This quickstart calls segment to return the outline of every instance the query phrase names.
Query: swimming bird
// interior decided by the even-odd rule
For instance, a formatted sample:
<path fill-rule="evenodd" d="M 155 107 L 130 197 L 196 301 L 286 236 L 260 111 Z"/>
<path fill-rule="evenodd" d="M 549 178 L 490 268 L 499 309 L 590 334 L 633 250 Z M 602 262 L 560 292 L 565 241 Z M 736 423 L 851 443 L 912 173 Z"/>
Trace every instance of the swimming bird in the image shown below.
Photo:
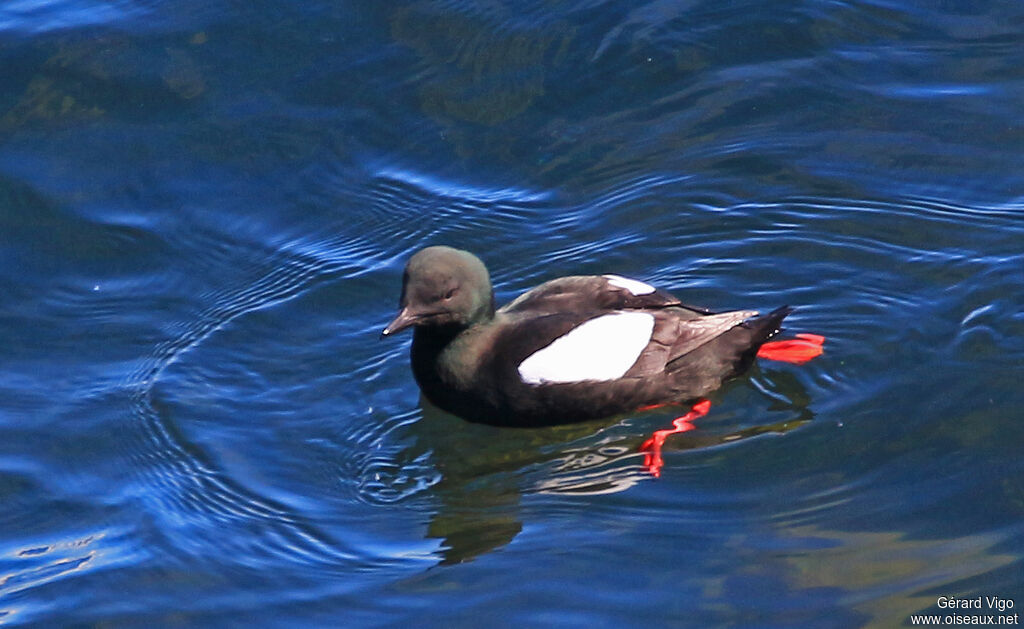
<path fill-rule="evenodd" d="M 615 275 L 561 277 L 543 283 L 497 310 L 487 268 L 473 253 L 445 246 L 431 246 L 414 253 L 405 267 L 398 314 L 382 332 L 382 338 L 413 326 L 411 361 L 413 374 L 425 397 L 436 406 L 470 421 L 509 427 L 539 427 L 607 417 L 658 405 L 699 402 L 683 423 L 708 411 L 701 398 L 745 371 L 761 350 L 763 357 L 799 363 L 821 353 L 822 336 L 804 335 L 800 340 L 768 343 L 792 309 L 785 305 L 759 317 L 754 309 L 720 312 L 682 303 L 678 298 L 644 282 Z M 679 425 L 665 434 L 684 430 Z"/>

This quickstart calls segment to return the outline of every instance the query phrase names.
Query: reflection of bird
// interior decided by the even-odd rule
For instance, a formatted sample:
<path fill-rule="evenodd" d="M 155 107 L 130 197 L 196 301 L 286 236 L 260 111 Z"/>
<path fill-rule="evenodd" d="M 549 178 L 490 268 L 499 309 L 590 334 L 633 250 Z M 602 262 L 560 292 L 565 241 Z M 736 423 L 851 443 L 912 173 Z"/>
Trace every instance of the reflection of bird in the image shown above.
<path fill-rule="evenodd" d="M 506 426 L 541 426 L 573 422 L 619 414 L 647 406 L 692 401 L 718 388 L 724 380 L 744 372 L 767 340 L 777 333 L 782 320 L 792 310 L 784 306 L 762 317 L 749 310 L 717 313 L 681 303 L 678 299 L 645 283 L 613 275 L 564 277 L 546 282 L 496 311 L 488 272 L 482 262 L 469 252 L 439 246 L 422 249 L 410 259 L 405 269 L 399 315 L 384 330 L 383 337 L 414 325 L 412 365 L 415 378 L 426 397 L 441 408 L 471 421 Z M 820 342 L 804 339 L 797 352 L 820 353 Z M 795 360 L 792 351 L 778 347 L 772 359 Z"/>
<path fill-rule="evenodd" d="M 468 424 L 424 401 L 422 409 L 425 421 L 411 424 L 411 449 L 404 454 L 412 461 L 427 451 L 440 476 L 430 489 L 436 499 L 427 530 L 427 537 L 441 541 L 438 552 L 443 564 L 461 563 L 512 541 L 522 528 L 520 507 L 521 495 L 537 493 L 571 495 L 607 494 L 623 491 L 649 477 L 649 468 L 639 465 L 645 454 L 635 452 L 640 441 L 629 421 L 599 421 L 526 430 L 505 430 L 491 426 Z M 808 399 L 805 390 L 791 372 L 779 371 L 765 382 L 777 407 L 788 419 L 750 426 L 724 433 L 716 429 L 688 433 L 688 437 L 664 446 L 674 451 L 710 448 L 766 434 L 783 434 L 810 421 L 813 413 L 803 405 Z"/>

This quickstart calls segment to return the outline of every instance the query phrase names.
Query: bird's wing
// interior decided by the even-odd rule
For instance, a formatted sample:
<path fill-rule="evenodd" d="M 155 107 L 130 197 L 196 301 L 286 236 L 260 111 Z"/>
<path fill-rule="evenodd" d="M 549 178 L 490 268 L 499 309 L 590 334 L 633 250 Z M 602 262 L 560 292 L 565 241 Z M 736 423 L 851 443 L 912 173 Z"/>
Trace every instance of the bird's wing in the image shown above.
<path fill-rule="evenodd" d="M 538 314 L 554 314 L 558 313 L 656 309 L 671 307 L 679 307 L 698 314 L 709 314 L 708 309 L 684 304 L 674 295 L 639 281 L 612 275 L 598 276 L 570 276 L 548 281 L 525 293 L 502 308 L 500 312 L 511 313 L 531 312 Z"/>
<path fill-rule="evenodd" d="M 619 310 L 607 312 L 573 313 L 508 318 L 496 342 L 495 355 L 504 356 L 515 369 L 516 378 L 529 385 L 615 380 L 625 377 L 645 377 L 663 373 L 670 362 L 716 338 L 757 313 L 753 311 L 737 311 L 688 319 L 684 317 L 690 312 L 675 308 L 652 310 Z"/>
<path fill-rule="evenodd" d="M 645 377 L 665 372 L 669 364 L 724 334 L 746 320 L 757 315 L 757 311 L 734 311 L 692 318 L 682 317 L 677 309 L 671 309 L 655 312 L 655 325 L 650 343 L 627 375 L 638 377 Z"/>

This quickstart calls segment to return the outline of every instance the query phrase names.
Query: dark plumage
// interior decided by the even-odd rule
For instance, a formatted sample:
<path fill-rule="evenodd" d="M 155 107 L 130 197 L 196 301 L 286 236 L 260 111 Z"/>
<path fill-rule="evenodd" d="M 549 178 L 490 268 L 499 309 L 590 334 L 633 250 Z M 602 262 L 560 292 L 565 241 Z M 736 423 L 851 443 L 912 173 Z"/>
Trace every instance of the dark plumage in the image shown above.
<path fill-rule="evenodd" d="M 754 310 L 717 313 L 684 304 L 667 292 L 615 276 L 570 276 L 545 282 L 496 311 L 489 276 L 483 262 L 468 252 L 440 246 L 422 249 L 409 260 L 404 273 L 399 315 L 382 331 L 384 337 L 414 325 L 411 359 L 414 376 L 426 397 L 437 406 L 471 421 L 504 426 L 543 426 L 587 420 L 629 412 L 648 405 L 691 401 L 718 388 L 724 381 L 748 369 L 761 345 L 779 331 L 780 323 L 792 310 L 786 306 L 759 318 Z M 566 343 L 524 365 L 525 360 L 585 323 L 601 318 L 615 329 L 637 338 L 635 362 L 628 339 L 579 334 L 586 341 L 584 365 L 566 367 L 550 358 L 573 359 Z M 624 373 L 569 382 L 549 379 L 566 370 L 597 368 L 589 363 L 602 361 L 605 341 L 612 372 L 618 360 Z"/>

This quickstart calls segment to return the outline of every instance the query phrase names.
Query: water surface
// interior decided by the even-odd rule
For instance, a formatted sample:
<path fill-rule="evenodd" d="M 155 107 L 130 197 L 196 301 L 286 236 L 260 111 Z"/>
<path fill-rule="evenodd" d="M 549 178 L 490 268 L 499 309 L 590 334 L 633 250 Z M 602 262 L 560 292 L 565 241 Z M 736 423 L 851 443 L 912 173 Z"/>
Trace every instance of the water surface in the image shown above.
<path fill-rule="evenodd" d="M 938 596 L 1000 596 L 1024 605 L 1024 464 L 1023 460 L 1024 270 L 1024 8 L 1015 3 L 682 1 L 300 3 L 139 0 L 17 0 L 0 8 L 0 505 L 0 626 L 244 626 L 893 627 L 938 609 Z M 500 301 L 558 275 L 612 272 L 648 281 L 711 309 L 798 307 L 787 328 L 826 335 L 826 355 L 802 367 L 765 362 L 717 393 L 698 430 L 669 438 L 661 479 L 646 474 L 637 445 L 674 417 L 670 409 L 545 430 L 509 430 L 469 424 L 422 403 L 408 367 L 408 337 L 377 341 L 396 304 L 404 260 L 422 246 L 441 243 L 476 251 L 489 266 Z"/>

